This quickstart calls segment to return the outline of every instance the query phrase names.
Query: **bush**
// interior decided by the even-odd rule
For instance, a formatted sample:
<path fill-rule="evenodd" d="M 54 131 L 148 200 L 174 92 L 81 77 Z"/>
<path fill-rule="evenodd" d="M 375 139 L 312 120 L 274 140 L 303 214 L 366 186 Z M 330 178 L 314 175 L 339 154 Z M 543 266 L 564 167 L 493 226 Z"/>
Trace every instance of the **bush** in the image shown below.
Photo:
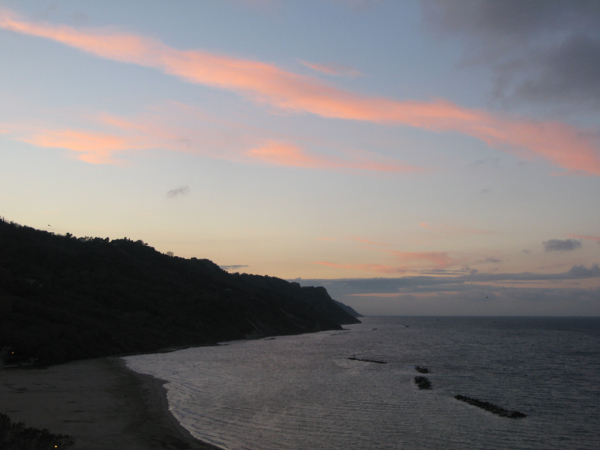
<path fill-rule="evenodd" d="M 0 448 L 8 450 L 43 450 L 66 449 L 74 445 L 74 440 L 71 436 L 50 433 L 47 429 L 38 429 L 30 427 L 25 427 L 22 422 L 17 423 L 13 423 L 7 415 L 0 413 Z"/>

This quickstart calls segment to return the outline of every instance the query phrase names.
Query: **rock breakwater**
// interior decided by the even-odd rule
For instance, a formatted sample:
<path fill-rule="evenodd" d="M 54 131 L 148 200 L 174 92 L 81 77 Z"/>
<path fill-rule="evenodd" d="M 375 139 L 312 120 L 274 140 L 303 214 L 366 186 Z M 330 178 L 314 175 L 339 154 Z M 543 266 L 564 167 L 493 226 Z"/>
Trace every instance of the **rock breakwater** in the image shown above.
<path fill-rule="evenodd" d="M 514 411 L 507 410 L 491 403 L 461 395 L 456 395 L 455 399 L 459 400 L 493 413 L 502 417 L 515 418 L 521 418 L 526 417 L 526 414 L 513 410 Z"/>

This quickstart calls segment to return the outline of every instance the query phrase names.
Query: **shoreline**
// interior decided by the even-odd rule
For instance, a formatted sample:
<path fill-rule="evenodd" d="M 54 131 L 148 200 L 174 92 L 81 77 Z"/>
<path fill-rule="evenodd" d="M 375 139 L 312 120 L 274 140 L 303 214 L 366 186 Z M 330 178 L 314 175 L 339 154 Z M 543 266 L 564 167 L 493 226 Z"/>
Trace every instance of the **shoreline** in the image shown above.
<path fill-rule="evenodd" d="M 178 422 L 168 409 L 165 381 L 146 374 L 140 374 L 128 368 L 123 359 L 116 357 L 102 358 L 76 361 L 46 368 L 6 368 L 0 372 L 0 412 L 7 414 L 13 422 L 24 422 L 26 427 L 45 428 L 54 434 L 64 434 L 72 436 L 76 441 L 72 449 L 103 450 L 110 448 L 121 448 L 147 450 L 169 449 L 178 450 L 223 450 L 195 438 Z"/>

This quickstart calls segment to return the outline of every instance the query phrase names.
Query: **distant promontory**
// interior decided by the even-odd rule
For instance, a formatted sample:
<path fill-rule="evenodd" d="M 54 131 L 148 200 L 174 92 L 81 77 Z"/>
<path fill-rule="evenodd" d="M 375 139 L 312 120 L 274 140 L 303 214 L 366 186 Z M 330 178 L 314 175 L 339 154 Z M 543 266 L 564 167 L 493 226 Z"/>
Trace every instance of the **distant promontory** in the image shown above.
<path fill-rule="evenodd" d="M 187 259 L 160 253 L 141 240 L 97 238 L 77 238 L 69 234 L 57 235 L 0 219 L 0 346 L 10 346 L 13 350 L 13 363 L 55 364 L 71 360 L 132 353 L 157 351 L 167 348 L 212 344 L 220 341 L 341 329 L 343 324 L 359 323 L 358 319 L 331 298 L 323 287 L 304 287 L 275 277 L 228 273 L 209 260 L 193 258 Z"/>

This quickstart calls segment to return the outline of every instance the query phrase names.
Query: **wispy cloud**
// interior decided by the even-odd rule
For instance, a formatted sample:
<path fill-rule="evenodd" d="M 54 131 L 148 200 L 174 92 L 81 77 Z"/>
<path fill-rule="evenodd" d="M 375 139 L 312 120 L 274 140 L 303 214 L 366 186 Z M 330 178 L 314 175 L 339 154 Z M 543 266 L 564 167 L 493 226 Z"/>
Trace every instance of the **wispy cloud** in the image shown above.
<path fill-rule="evenodd" d="M 325 166 L 330 165 L 328 161 L 318 157 L 311 156 L 302 151 L 298 146 L 286 143 L 272 141 L 259 148 L 255 148 L 248 151 L 248 155 L 252 158 L 271 164 L 289 166 L 306 167 Z"/>
<path fill-rule="evenodd" d="M 179 196 L 183 196 L 189 194 L 190 190 L 189 186 L 185 185 L 187 186 L 183 186 L 173 189 L 169 190 L 167 193 L 167 197 L 171 198 Z"/>
<path fill-rule="evenodd" d="M 390 245 L 383 242 L 377 242 L 355 236 L 344 238 L 344 240 L 350 241 L 361 244 L 361 247 L 379 255 L 385 255 L 385 260 L 399 261 L 400 264 L 349 264 L 319 261 L 314 263 L 338 269 L 345 269 L 358 270 L 383 273 L 400 273 L 421 270 L 426 267 L 430 270 L 442 270 L 461 263 L 462 262 L 450 256 L 449 252 L 437 252 L 433 251 L 417 252 L 409 252 L 390 249 Z"/>
<path fill-rule="evenodd" d="M 313 263 L 316 264 L 339 269 L 346 269 L 363 271 L 381 273 L 388 274 L 403 273 L 409 270 L 406 266 L 397 266 L 377 264 L 338 264 L 330 262 L 320 261 Z"/>
<path fill-rule="evenodd" d="M 429 102 L 401 101 L 361 95 L 326 84 L 315 78 L 299 75 L 262 62 L 235 58 L 198 50 L 178 50 L 152 38 L 106 29 L 92 29 L 78 30 L 71 27 L 24 21 L 10 11 L 0 10 L 0 27 L 12 31 L 53 40 L 103 58 L 155 68 L 189 82 L 236 92 L 258 103 L 293 112 L 311 113 L 325 118 L 353 120 L 404 125 L 438 132 L 453 131 L 480 139 L 492 147 L 526 156 L 535 155 L 544 157 L 557 166 L 575 173 L 579 171 L 600 176 L 600 161 L 597 136 L 563 123 L 552 121 L 537 122 L 498 116 L 480 110 L 464 108 L 443 100 Z"/>
<path fill-rule="evenodd" d="M 311 154 L 296 145 L 285 142 L 272 141 L 265 142 L 261 147 L 254 148 L 247 151 L 246 155 L 252 159 L 268 164 L 285 166 L 298 167 L 321 169 L 335 169 L 344 170 L 349 169 L 388 172 L 419 172 L 423 170 L 419 168 L 399 163 L 392 160 L 382 163 L 364 159 L 360 160 L 346 160 L 335 157 L 328 157 Z"/>
<path fill-rule="evenodd" d="M 411 262 L 427 261 L 433 264 L 436 268 L 443 269 L 458 264 L 459 261 L 449 256 L 449 252 L 406 252 L 389 250 L 388 252 L 392 254 L 397 258 L 404 261 Z"/>
<path fill-rule="evenodd" d="M 171 104 L 152 108 L 152 112 L 136 117 L 126 118 L 104 113 L 86 118 L 86 123 L 68 128 L 60 129 L 22 124 L 7 127 L 8 137 L 43 148 L 62 148 L 76 152 L 77 159 L 94 164 L 122 164 L 123 160 L 118 158 L 119 154 L 132 150 L 160 149 L 184 153 L 190 153 L 247 164 L 262 164 L 327 170 L 419 173 L 424 169 L 365 151 L 349 150 L 337 150 L 338 156 L 323 156 L 310 152 L 291 142 L 280 137 L 276 139 L 265 137 L 270 132 L 263 130 L 249 134 L 247 127 L 232 123 L 220 123 L 212 118 L 204 116 L 186 105 Z"/>
<path fill-rule="evenodd" d="M 313 63 L 306 61 L 299 61 L 304 65 L 318 72 L 333 76 L 349 76 L 353 77 L 362 76 L 362 73 L 356 69 L 342 64 L 331 62 L 323 63 L 321 64 L 317 63 Z"/>
<path fill-rule="evenodd" d="M 588 240 L 600 243 L 600 236 L 590 236 L 573 234 L 569 234 L 570 237 L 578 239 Z"/>
<path fill-rule="evenodd" d="M 501 263 L 502 261 L 496 258 L 488 257 L 482 262 L 487 263 Z"/>
<path fill-rule="evenodd" d="M 228 271 L 233 270 L 235 270 L 248 267 L 248 265 L 220 265 L 219 267 L 224 270 Z"/>
<path fill-rule="evenodd" d="M 357 237 L 352 237 L 354 238 L 350 238 L 350 240 L 368 245 L 368 246 L 383 247 L 387 247 L 390 245 L 389 244 L 378 242 L 376 242 L 361 238 Z"/>
<path fill-rule="evenodd" d="M 498 232 L 477 229 L 463 228 L 453 227 L 441 225 L 431 225 L 424 222 L 420 222 L 419 225 L 423 228 L 433 231 L 445 233 L 460 234 L 488 235 L 497 235 Z"/>
<path fill-rule="evenodd" d="M 123 162 L 113 157 L 114 153 L 126 150 L 145 148 L 147 147 L 129 138 L 120 136 L 115 134 L 104 133 L 86 130 L 73 130 L 69 129 L 59 130 L 46 130 L 40 129 L 30 133 L 28 136 L 15 139 L 40 147 L 49 148 L 62 148 L 77 152 L 79 160 L 94 164 L 119 164 Z"/>
<path fill-rule="evenodd" d="M 487 158 L 480 159 L 473 162 L 474 163 L 467 164 L 467 167 L 473 168 L 477 168 L 486 166 L 489 167 L 494 168 L 494 169 L 499 167 L 501 160 L 501 159 L 497 157 L 493 158 L 489 157 L 485 157 Z"/>
<path fill-rule="evenodd" d="M 436 269 L 443 269 L 458 264 L 458 260 L 451 258 L 447 252 L 403 252 L 391 250 L 376 250 L 391 255 L 397 260 L 401 261 L 401 265 L 395 264 L 343 264 L 326 261 L 319 261 L 313 263 L 338 269 L 353 270 L 390 274 L 397 273 L 403 273 L 416 270 L 424 264 L 431 265 Z"/>

